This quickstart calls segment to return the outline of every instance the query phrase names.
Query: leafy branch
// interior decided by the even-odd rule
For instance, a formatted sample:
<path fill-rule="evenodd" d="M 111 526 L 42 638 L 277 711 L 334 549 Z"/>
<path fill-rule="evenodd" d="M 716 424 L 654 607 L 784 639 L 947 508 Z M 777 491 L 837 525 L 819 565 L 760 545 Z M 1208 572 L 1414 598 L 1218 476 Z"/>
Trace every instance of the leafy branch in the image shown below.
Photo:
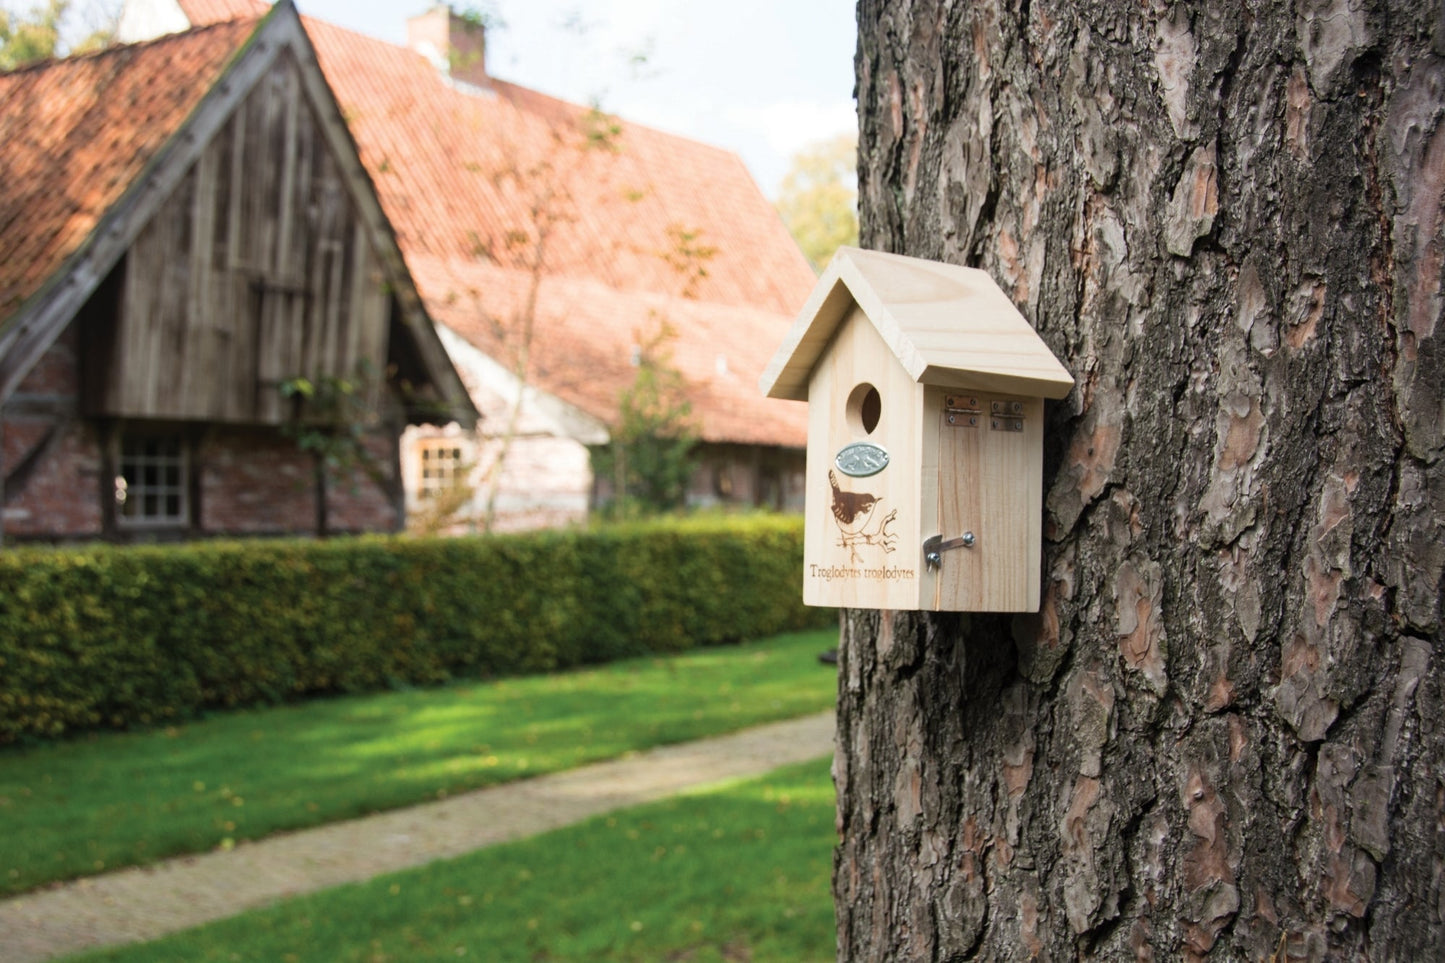
<path fill-rule="evenodd" d="M 376 414 L 370 401 L 368 387 L 374 380 L 367 362 L 358 363 L 356 377 L 325 375 L 314 379 L 299 375 L 282 380 L 278 386 L 281 396 L 291 403 L 291 414 L 281 425 L 282 434 L 293 441 L 300 450 L 312 455 L 314 480 L 317 494 L 317 529 L 319 534 L 327 534 L 326 490 L 328 477 L 346 477 L 360 471 L 385 492 L 395 487 L 365 444 L 366 431 L 376 420 Z"/>

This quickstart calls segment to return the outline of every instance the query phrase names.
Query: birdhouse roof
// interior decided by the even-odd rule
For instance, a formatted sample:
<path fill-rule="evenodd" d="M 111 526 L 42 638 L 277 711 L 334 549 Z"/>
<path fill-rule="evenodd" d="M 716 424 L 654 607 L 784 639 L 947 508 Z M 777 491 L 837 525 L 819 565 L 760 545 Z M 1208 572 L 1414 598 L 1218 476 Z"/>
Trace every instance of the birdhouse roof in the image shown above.
<path fill-rule="evenodd" d="M 1074 381 L 1020 312 L 987 273 L 982 270 L 887 253 L 842 247 L 832 259 L 759 382 L 768 397 L 806 401 L 810 376 L 838 328 L 855 303 L 870 320 L 910 376 L 918 382 L 1059 399 L 1069 393 Z"/>

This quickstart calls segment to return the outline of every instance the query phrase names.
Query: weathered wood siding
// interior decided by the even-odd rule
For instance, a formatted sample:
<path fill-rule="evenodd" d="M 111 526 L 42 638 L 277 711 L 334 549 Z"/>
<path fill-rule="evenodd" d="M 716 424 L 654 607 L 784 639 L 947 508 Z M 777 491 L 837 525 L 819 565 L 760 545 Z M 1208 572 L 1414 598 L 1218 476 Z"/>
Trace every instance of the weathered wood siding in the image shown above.
<path fill-rule="evenodd" d="M 278 386 L 291 377 L 352 376 L 369 369 L 374 392 L 386 361 L 389 299 L 379 258 L 366 240 L 363 225 L 303 91 L 297 66 L 284 54 L 207 146 L 170 199 L 140 234 L 127 257 L 121 308 L 101 402 L 103 413 L 117 416 L 275 424 L 289 412 Z"/>

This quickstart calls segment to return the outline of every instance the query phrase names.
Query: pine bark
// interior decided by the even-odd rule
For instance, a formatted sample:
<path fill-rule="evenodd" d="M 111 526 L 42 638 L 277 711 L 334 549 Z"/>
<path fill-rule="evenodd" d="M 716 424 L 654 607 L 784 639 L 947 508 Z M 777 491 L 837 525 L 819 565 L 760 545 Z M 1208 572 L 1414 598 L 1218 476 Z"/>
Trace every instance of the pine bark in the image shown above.
<path fill-rule="evenodd" d="M 852 611 L 844 618 L 839 690 L 837 912 L 840 960 L 1072 959 L 1445 960 L 1445 630 L 1445 353 L 1441 335 L 1445 220 L 1445 14 L 1439 1 L 1303 0 L 1292 4 L 863 0 L 859 8 L 860 205 L 864 246 L 982 267 L 1001 283 L 1078 381 L 1070 398 L 1049 406 L 1045 460 L 1044 600 L 1039 614 L 1013 617 Z"/>

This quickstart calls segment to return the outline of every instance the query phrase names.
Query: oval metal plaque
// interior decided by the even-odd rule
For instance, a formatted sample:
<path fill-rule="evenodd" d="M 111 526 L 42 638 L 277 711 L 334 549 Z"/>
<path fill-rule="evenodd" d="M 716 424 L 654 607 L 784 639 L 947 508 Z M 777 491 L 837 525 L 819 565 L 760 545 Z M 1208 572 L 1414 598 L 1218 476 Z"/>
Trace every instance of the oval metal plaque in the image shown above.
<path fill-rule="evenodd" d="M 880 446 L 866 442 L 855 442 L 844 447 L 835 455 L 835 465 L 841 472 L 852 477 L 866 477 L 877 474 L 887 467 L 889 460 L 888 452 Z"/>

